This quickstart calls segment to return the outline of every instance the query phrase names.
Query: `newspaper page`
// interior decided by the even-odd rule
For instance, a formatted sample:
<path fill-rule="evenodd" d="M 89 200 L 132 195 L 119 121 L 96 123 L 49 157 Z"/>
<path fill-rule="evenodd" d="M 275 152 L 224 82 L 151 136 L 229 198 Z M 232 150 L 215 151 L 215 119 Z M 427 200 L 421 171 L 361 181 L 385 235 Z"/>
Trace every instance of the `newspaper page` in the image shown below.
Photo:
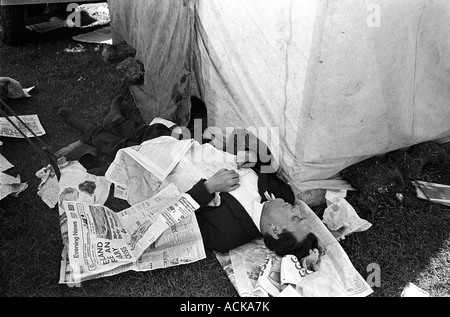
<path fill-rule="evenodd" d="M 117 267 L 119 263 L 129 263 L 136 262 L 150 245 L 167 229 L 188 218 L 199 206 L 189 195 L 180 193 L 173 184 L 163 189 L 160 194 L 118 213 L 114 212 L 105 206 L 76 202 L 64 201 L 64 209 L 67 215 L 69 237 L 68 250 L 68 257 L 71 267 L 76 267 L 82 272 L 90 272 L 91 274 L 102 273 Z"/>
<path fill-rule="evenodd" d="M 221 253 L 214 251 L 216 257 L 233 285 L 241 297 L 247 297 L 252 296 L 258 280 L 261 270 L 267 258 L 277 256 L 266 247 L 262 239 L 256 239 L 250 242 L 232 250 L 227 253 Z"/>
<path fill-rule="evenodd" d="M 50 164 L 36 173 L 37 177 L 41 178 L 41 183 L 38 188 L 38 194 L 46 204 L 53 208 L 57 203 L 58 205 L 61 232 L 63 243 L 68 243 L 67 215 L 65 209 L 64 201 L 75 201 L 101 205 L 105 203 L 109 195 L 111 184 L 106 178 L 87 173 L 86 169 L 77 161 L 66 161 L 64 158 L 57 161 L 60 169 L 61 175 L 59 183 L 53 168 Z"/>
<path fill-rule="evenodd" d="M 137 253 L 142 254 L 144 250 L 160 236 L 167 228 L 171 227 L 180 222 L 184 221 L 200 207 L 193 198 L 186 194 L 181 194 L 174 184 L 169 184 L 156 195 L 149 199 L 122 211 L 117 214 L 120 221 L 127 231 L 132 233 L 128 243 L 133 251 L 137 249 Z"/>
<path fill-rule="evenodd" d="M 105 176 L 113 182 L 118 184 L 125 188 L 128 186 L 127 182 L 130 171 L 129 167 L 123 163 L 134 161 L 133 167 L 140 166 L 151 173 L 161 181 L 164 181 L 167 176 L 178 163 L 183 156 L 193 144 L 193 139 L 184 140 L 180 141 L 172 137 L 166 136 L 162 136 L 144 142 L 138 146 L 129 147 L 119 150 L 112 165 L 107 171 Z"/>
<path fill-rule="evenodd" d="M 37 193 L 46 204 L 51 208 L 55 207 L 58 204 L 60 216 L 64 214 L 62 200 L 82 201 L 92 203 L 103 204 L 108 197 L 110 189 L 111 183 L 101 176 L 97 176 L 87 173 L 87 170 L 77 161 L 67 161 L 65 157 L 61 157 L 57 163 L 61 173 L 61 178 L 58 182 L 53 166 L 49 165 L 40 169 L 34 174 L 42 181 L 38 186 Z"/>
<path fill-rule="evenodd" d="M 59 182 L 55 172 L 53 166 L 49 165 L 42 168 L 35 173 L 35 176 L 41 180 L 40 184 L 38 185 L 38 189 L 37 193 L 49 208 L 53 208 L 57 205 L 58 201 L 59 187 Z M 61 171 L 60 161 L 58 161 L 58 165 Z"/>
<path fill-rule="evenodd" d="M 202 178 L 208 179 L 221 169 L 234 169 L 241 177 L 248 173 L 252 173 L 252 169 L 237 169 L 236 156 L 216 149 L 210 144 L 200 144 L 194 140 L 190 140 L 190 146 L 181 158 L 177 159 L 178 162 L 162 182 L 146 166 L 150 164 L 163 164 L 159 161 L 167 159 L 164 157 L 150 156 L 146 159 L 148 164 L 143 165 L 125 151 L 118 155 L 106 172 L 105 177 L 121 189 L 115 196 L 121 199 L 126 192 L 127 201 L 132 205 L 138 203 L 150 197 L 161 188 L 168 185 L 170 183 L 174 183 L 181 192 L 185 192 L 189 190 Z M 162 143 L 155 143 L 155 147 L 160 147 L 156 152 L 164 152 L 164 147 Z M 149 143 L 158 139 L 148 141 Z"/>
<path fill-rule="evenodd" d="M 18 117 L 38 136 L 42 136 L 46 133 L 37 115 L 23 115 Z M 0 119 L 0 136 L 19 138 L 24 138 L 20 132 L 16 130 L 10 122 L 6 118 L 2 117 Z M 33 135 L 17 118 L 13 116 L 7 117 L 28 137 L 33 137 Z"/>
<path fill-rule="evenodd" d="M 287 256 L 281 258 L 268 251 L 265 256 L 261 249 L 265 247 L 262 242 L 253 241 L 245 245 L 231 251 L 227 254 L 215 254 L 240 296 L 286 296 L 287 292 L 283 292 L 284 287 L 294 284 L 294 288 L 300 297 L 362 297 L 370 295 L 373 290 L 356 270 L 340 244 L 306 203 L 298 201 L 313 233 L 317 236 L 319 243 L 325 251 L 321 258 L 320 268 L 314 272 L 306 270 L 298 265 L 282 265 L 282 261 L 293 261 Z M 286 283 L 281 277 L 290 275 L 296 277 L 294 282 Z M 257 280 L 253 277 L 257 275 Z"/>
<path fill-rule="evenodd" d="M 258 280 L 252 293 L 253 296 L 258 297 L 273 297 L 278 296 L 281 292 L 282 288 L 281 279 L 281 268 L 282 258 L 275 256 L 271 256 L 266 259 L 264 264 L 261 268 Z"/>
<path fill-rule="evenodd" d="M 71 262 L 69 257 L 68 244 L 64 244 L 61 256 L 60 278 L 59 283 L 62 284 L 66 284 L 71 287 L 76 286 L 80 287 L 82 282 L 103 277 L 105 277 L 114 275 L 131 270 L 131 263 L 121 263 L 111 264 L 107 267 L 102 268 L 95 271 L 85 270 L 85 267 Z"/>
<path fill-rule="evenodd" d="M 237 169 L 236 156 L 217 149 L 210 144 L 201 144 L 195 141 L 194 141 L 193 145 L 180 161 L 171 174 L 168 175 L 167 180 L 176 183 L 178 188 L 182 191 L 187 191 L 201 179 L 201 178 L 208 179 L 218 171 L 222 169 L 236 170 L 240 177 L 247 173 L 251 173 L 252 169 Z"/>
<path fill-rule="evenodd" d="M 191 215 L 185 220 L 167 230 L 153 243 L 148 247 L 137 261 L 133 265 L 133 270 L 138 271 L 144 271 L 170 267 L 191 263 L 206 258 L 206 255 L 200 230 L 195 215 Z"/>
<path fill-rule="evenodd" d="M 74 284 L 83 282 L 89 280 L 118 274 L 132 270 L 137 271 L 147 271 L 192 263 L 206 258 L 206 255 L 197 221 L 195 216 L 191 215 L 187 220 L 173 226 L 162 234 L 155 242 L 151 244 L 135 262 L 111 264 L 107 269 L 93 273 L 86 271 L 81 271 L 79 266 L 71 264 L 66 244 L 63 250 L 62 255 L 60 278 L 59 284 Z"/>

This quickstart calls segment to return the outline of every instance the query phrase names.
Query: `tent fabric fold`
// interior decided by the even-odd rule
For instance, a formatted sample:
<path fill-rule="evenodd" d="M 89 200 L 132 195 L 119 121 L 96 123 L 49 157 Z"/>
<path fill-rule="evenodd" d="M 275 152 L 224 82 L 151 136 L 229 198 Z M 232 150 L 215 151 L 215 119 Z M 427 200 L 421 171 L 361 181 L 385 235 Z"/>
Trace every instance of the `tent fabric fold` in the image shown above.
<path fill-rule="evenodd" d="M 125 42 L 136 49 L 136 58 L 145 65 L 144 85 L 140 87 L 133 87 L 132 93 L 144 119 L 149 122 L 156 116 L 171 120 L 183 126 L 188 123 L 190 110 L 191 64 L 191 50 L 193 23 L 193 3 L 188 1 L 160 1 L 134 0 L 132 1 L 109 1 L 112 34 L 114 44 Z"/>

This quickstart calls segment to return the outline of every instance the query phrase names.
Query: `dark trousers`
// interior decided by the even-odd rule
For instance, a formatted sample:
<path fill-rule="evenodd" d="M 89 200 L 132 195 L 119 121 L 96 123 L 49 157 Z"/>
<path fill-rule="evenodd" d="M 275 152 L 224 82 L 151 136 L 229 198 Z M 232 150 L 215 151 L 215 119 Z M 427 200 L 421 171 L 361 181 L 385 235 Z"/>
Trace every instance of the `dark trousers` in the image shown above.
<path fill-rule="evenodd" d="M 92 145 L 101 153 L 105 154 L 113 159 L 119 149 L 123 148 L 138 145 L 145 141 L 156 138 L 160 136 L 169 136 L 173 133 L 171 129 L 162 124 L 154 124 L 150 126 L 126 119 L 122 119 L 115 122 L 109 130 L 108 130 L 102 126 L 97 126 L 88 133 L 88 142 Z"/>

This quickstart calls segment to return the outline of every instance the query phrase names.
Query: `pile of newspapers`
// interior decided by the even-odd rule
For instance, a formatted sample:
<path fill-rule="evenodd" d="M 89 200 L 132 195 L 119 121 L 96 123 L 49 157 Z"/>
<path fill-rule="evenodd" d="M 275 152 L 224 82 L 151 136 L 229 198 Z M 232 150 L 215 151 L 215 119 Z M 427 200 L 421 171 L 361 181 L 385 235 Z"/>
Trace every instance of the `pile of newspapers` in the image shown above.
<path fill-rule="evenodd" d="M 58 162 L 61 172 L 61 178 L 58 183 L 52 167 L 48 166 L 35 173 L 41 180 L 38 193 L 50 208 L 58 204 L 63 245 L 60 279 L 59 283 L 77 286 L 83 281 L 117 274 L 131 270 L 144 271 L 190 263 L 206 258 L 200 231 L 194 213 L 199 206 L 190 196 L 180 191 L 174 183 L 160 181 L 155 177 L 153 192 L 147 188 L 150 197 L 139 196 L 141 201 L 130 203 L 131 207 L 120 211 L 114 211 L 104 205 L 113 184 L 115 197 L 136 201 L 138 196 L 128 176 L 117 170 L 124 167 L 117 161 L 124 160 L 134 162 L 127 165 L 127 171 L 143 179 L 143 168 L 134 156 L 139 155 L 137 149 L 128 148 L 118 153 L 116 162 L 109 169 L 110 177 L 115 180 L 122 175 L 123 179 L 113 183 L 105 177 L 89 174 L 79 162 L 62 160 Z M 190 146 L 189 142 L 172 144 L 183 146 L 173 151 L 180 154 L 167 167 L 167 171 L 154 167 L 159 178 L 166 178 L 162 174 L 170 172 Z M 153 147 L 167 148 L 168 144 L 154 142 L 140 148 L 142 153 Z M 134 195 L 127 195 L 131 189 Z M 164 164 L 168 161 L 166 156 Z"/>

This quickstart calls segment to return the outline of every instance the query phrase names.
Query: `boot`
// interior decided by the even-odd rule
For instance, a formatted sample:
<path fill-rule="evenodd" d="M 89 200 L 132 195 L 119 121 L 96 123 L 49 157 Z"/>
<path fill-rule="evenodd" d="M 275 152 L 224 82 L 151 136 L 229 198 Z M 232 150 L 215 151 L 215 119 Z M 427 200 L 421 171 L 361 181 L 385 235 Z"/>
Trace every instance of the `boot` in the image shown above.
<path fill-rule="evenodd" d="M 103 121 L 103 127 L 108 130 L 111 130 L 115 123 L 124 119 L 124 118 L 121 113 L 121 105 L 124 98 L 124 96 L 123 95 L 119 95 L 113 99 L 109 113 L 106 116 Z"/>
<path fill-rule="evenodd" d="M 58 111 L 58 115 L 61 119 L 63 121 L 67 124 L 80 131 L 88 138 L 92 132 L 96 125 L 76 113 L 72 110 L 68 108 L 60 108 Z"/>

